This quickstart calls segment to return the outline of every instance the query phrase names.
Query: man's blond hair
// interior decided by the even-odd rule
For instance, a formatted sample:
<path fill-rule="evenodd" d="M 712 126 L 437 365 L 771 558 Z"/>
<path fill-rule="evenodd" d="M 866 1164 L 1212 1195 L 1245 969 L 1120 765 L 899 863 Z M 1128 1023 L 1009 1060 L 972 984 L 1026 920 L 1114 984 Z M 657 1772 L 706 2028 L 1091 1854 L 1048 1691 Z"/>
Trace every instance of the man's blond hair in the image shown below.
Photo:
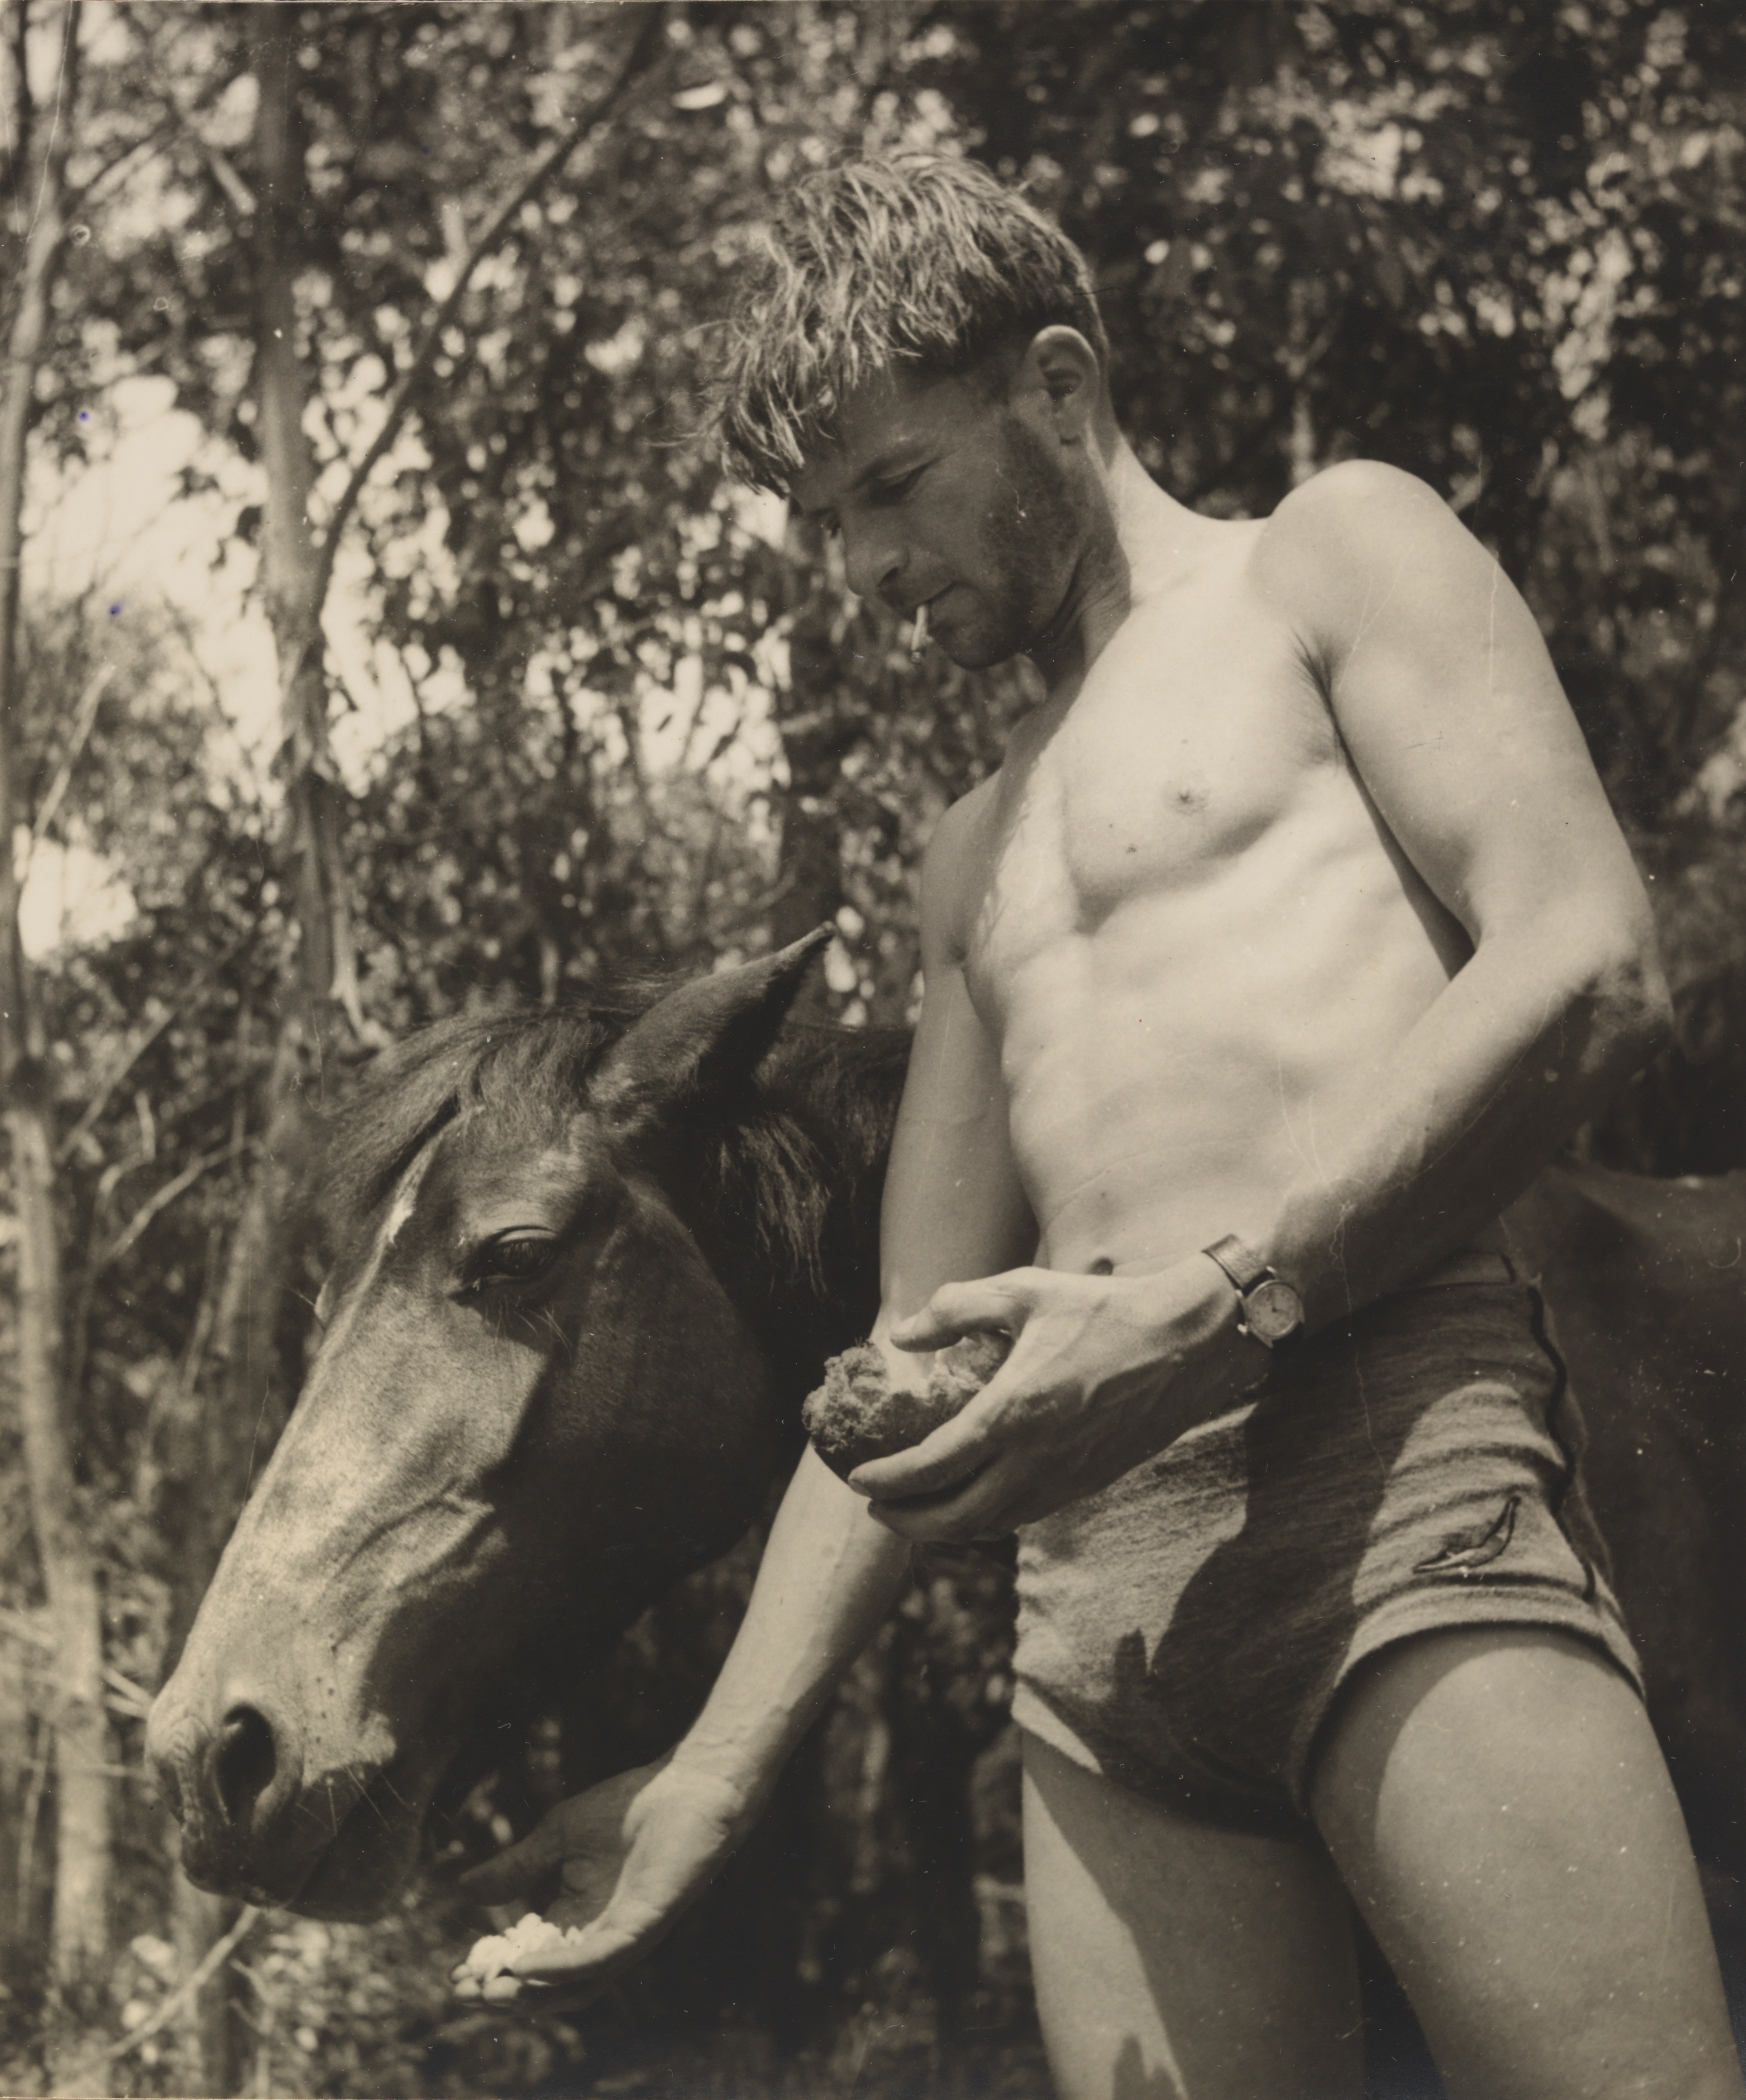
<path fill-rule="evenodd" d="M 831 438 L 844 399 L 868 377 L 906 365 L 931 376 L 959 376 L 1052 324 L 1075 327 L 1106 361 L 1108 342 L 1083 256 L 1049 219 L 980 165 L 960 157 L 909 153 L 844 163 L 805 178 L 789 192 L 769 227 L 762 255 L 733 320 L 711 404 L 712 424 L 730 465 L 752 485 L 784 494 L 808 455 Z"/>

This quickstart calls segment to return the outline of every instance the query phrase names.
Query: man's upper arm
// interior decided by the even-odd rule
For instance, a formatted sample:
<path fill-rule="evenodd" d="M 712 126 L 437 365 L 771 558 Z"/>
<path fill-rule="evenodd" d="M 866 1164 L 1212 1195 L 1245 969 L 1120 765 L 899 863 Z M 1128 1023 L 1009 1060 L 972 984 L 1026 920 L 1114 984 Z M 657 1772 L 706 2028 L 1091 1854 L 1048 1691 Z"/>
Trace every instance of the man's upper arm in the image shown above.
<path fill-rule="evenodd" d="M 1647 910 L 1639 880 L 1531 612 L 1497 563 L 1426 486 L 1392 469 L 1355 463 L 1331 470 L 1290 496 L 1270 523 L 1262 547 L 1260 581 L 1294 624 L 1324 676 L 1343 743 L 1380 814 L 1429 886 L 1472 937 L 1558 920 L 1565 938 L 1579 925 L 1625 948 L 1647 940 Z"/>
<path fill-rule="evenodd" d="M 921 930 L 924 993 L 887 1178 L 882 1233 L 883 1297 L 887 1317 L 902 1317 L 919 1308 L 940 1284 L 994 1273 L 1031 1259 L 1036 1233 L 1011 1154 L 1006 1098 L 996 1047 L 972 1006 L 963 973 L 967 911 L 971 908 L 977 831 L 986 796 L 980 789 L 946 813 L 923 866 Z"/>

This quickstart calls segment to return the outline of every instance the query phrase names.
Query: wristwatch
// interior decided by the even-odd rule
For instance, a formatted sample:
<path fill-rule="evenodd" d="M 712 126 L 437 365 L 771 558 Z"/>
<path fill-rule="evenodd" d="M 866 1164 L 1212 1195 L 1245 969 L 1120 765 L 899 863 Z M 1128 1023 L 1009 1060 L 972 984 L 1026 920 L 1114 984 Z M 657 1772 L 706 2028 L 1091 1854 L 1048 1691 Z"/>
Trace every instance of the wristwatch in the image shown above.
<path fill-rule="evenodd" d="M 1299 1292 L 1234 1235 L 1228 1235 L 1202 1250 L 1225 1274 L 1238 1294 L 1240 1301 L 1239 1330 L 1273 1350 L 1290 1342 L 1302 1331 L 1306 1317 Z"/>

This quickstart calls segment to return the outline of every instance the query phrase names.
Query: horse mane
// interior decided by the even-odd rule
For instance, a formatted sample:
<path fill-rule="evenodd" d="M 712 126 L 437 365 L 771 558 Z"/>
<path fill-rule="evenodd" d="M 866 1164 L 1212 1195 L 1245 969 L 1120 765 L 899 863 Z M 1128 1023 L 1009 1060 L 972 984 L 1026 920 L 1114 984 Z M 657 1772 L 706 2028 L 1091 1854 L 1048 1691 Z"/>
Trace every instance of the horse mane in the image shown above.
<path fill-rule="evenodd" d="M 745 1233 L 753 1264 L 768 1277 L 801 1281 L 823 1294 L 839 1279 L 843 1251 L 831 1245 L 831 1219 L 839 1213 L 850 1217 L 857 1239 L 866 1238 L 869 1206 L 875 1215 L 910 1042 L 906 1030 L 853 1030 L 790 1022 L 770 1056 L 718 1124 L 706 1131 L 699 1160 L 714 1195 L 709 1211 Z"/>
<path fill-rule="evenodd" d="M 685 1164 L 694 1180 L 681 1207 L 706 1227 L 737 1298 L 759 1299 L 796 1284 L 823 1297 L 841 1272 L 846 1249 L 833 1242 L 833 1219 L 844 1219 L 853 1239 L 866 1238 L 870 1205 L 875 1210 L 908 1043 L 902 1031 L 859 1031 L 791 1022 L 752 1079 L 688 1132 Z M 670 986 L 646 982 L 611 989 L 585 1004 L 514 1007 L 452 1017 L 424 1027 L 377 1059 L 347 1100 L 324 1114 L 309 1197 L 326 1251 L 343 1255 L 386 1202 L 417 1154 L 455 1117 L 477 1106 L 536 1132 L 584 1105 L 590 1078 L 606 1051 Z"/>
<path fill-rule="evenodd" d="M 511 1008 L 452 1017 L 423 1027 L 374 1060 L 347 1098 L 323 1114 L 311 1196 L 326 1249 L 338 1254 L 354 1240 L 389 1198 L 417 1154 L 454 1118 L 472 1107 L 500 1107 L 513 1116 L 547 1121 L 582 1098 L 589 1071 L 623 1029 L 624 1019 L 576 1004 L 561 1008 Z"/>

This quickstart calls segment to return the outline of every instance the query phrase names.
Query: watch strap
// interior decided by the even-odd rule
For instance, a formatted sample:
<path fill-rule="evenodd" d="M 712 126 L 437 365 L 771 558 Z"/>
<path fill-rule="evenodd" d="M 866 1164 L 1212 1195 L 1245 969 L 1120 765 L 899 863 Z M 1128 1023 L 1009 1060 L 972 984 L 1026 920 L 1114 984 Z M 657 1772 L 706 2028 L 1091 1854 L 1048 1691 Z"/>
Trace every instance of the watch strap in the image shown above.
<path fill-rule="evenodd" d="M 1234 1235 L 1228 1235 L 1202 1251 L 1219 1266 L 1239 1295 L 1238 1330 L 1271 1350 L 1288 1344 L 1303 1330 L 1303 1304 L 1297 1289 Z"/>
<path fill-rule="evenodd" d="M 1227 1235 L 1202 1250 L 1223 1270 L 1241 1297 L 1276 1273 L 1236 1235 Z"/>

